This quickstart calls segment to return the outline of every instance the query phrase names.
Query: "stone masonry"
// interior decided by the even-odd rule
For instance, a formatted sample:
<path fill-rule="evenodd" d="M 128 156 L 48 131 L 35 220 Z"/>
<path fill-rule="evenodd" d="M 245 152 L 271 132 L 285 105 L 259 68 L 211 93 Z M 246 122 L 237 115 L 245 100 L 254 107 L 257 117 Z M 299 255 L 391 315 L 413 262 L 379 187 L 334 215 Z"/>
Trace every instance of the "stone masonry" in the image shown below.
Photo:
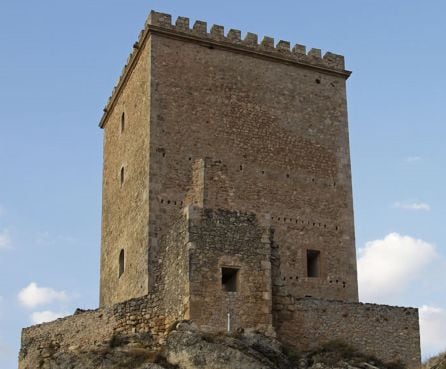
<path fill-rule="evenodd" d="M 272 228 L 267 221 L 258 221 L 255 215 L 190 206 L 175 220 L 169 232 L 161 238 L 160 248 L 164 250 L 160 257 L 160 269 L 156 274 L 163 277 L 156 281 L 156 291 L 147 295 L 91 311 L 79 312 L 72 316 L 24 329 L 19 360 L 19 369 L 31 369 L 49 367 L 47 362 L 55 352 L 81 352 L 102 345 L 108 346 L 117 337 L 142 337 L 151 342 L 154 350 L 164 345 L 167 332 L 178 321 L 184 319 L 192 320 L 203 332 L 227 332 L 227 317 L 230 313 L 230 330 L 235 331 L 240 328 L 251 328 L 276 337 L 286 346 L 301 351 L 307 351 L 333 341 L 345 342 L 366 354 L 375 356 L 385 362 L 402 362 L 409 368 L 416 368 L 420 361 L 418 317 L 417 309 L 309 298 L 271 296 L 271 236 Z M 222 290 L 220 270 L 222 266 L 236 268 L 239 274 L 235 293 Z M 272 298 L 276 302 L 272 308 Z"/>
<path fill-rule="evenodd" d="M 151 12 L 106 106 L 100 124 L 104 132 L 103 192 L 100 291 L 100 309 L 25 329 L 23 333 L 19 369 L 35 368 L 35 359 L 46 350 L 68 350 L 78 342 L 87 346 L 127 333 L 150 335 L 155 345 L 162 345 L 169 326 L 181 319 L 192 320 L 202 331 L 215 332 L 251 328 L 276 337 L 285 344 L 299 350 L 310 350 L 331 340 L 341 340 L 367 354 L 374 355 L 386 362 L 400 361 L 413 369 L 420 361 L 418 310 L 359 303 L 357 279 L 346 95 L 346 81 L 351 73 L 345 69 L 343 56 L 312 49 L 306 53 L 306 47 L 264 37 L 260 43 L 256 34 L 248 33 L 242 40 L 240 31 L 215 25 L 208 30 L 206 22 L 198 21 L 191 27 L 188 18 L 179 17 L 173 25 L 170 14 Z"/>
<path fill-rule="evenodd" d="M 225 37 L 221 26 L 213 26 L 208 34 L 205 22 L 196 22 L 193 28 L 189 28 L 187 18 L 179 18 L 174 27 L 168 15 L 152 12 L 106 109 L 100 125 L 104 130 L 104 170 L 101 269 L 101 307 L 145 294 L 154 289 L 155 273 L 159 252 L 159 241 L 180 209 L 186 206 L 193 182 L 194 163 L 207 158 L 221 163 L 218 190 L 223 187 L 224 193 L 214 192 L 212 207 L 254 213 L 262 217 L 268 213 L 275 229 L 274 238 L 281 261 L 279 270 L 274 275 L 276 288 L 281 293 L 300 297 L 309 296 L 354 301 L 358 300 L 345 82 L 350 73 L 344 70 L 343 57 L 328 53 L 322 59 L 319 50 L 313 49 L 307 54 L 304 47 L 298 45 L 291 50 L 288 42 L 280 41 L 277 45 L 268 37 L 258 44 L 256 35 L 249 33 L 244 40 L 239 39 L 240 31 L 230 30 Z M 308 279 L 306 273 L 307 249 L 320 252 L 320 278 Z M 125 253 L 126 272 L 119 278 L 118 257 L 121 250 Z M 121 184 L 121 170 L 125 178 Z"/>

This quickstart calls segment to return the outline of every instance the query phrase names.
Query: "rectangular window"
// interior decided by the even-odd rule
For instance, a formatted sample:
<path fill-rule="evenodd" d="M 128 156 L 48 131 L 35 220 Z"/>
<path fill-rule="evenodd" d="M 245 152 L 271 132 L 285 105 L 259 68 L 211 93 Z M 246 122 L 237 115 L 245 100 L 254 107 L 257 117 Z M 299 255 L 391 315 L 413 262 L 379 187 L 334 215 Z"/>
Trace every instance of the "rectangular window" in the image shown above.
<path fill-rule="evenodd" d="M 223 291 L 228 292 L 237 292 L 238 286 L 238 274 L 239 270 L 238 268 L 234 268 L 222 267 L 221 270 L 221 279 L 222 287 Z"/>
<path fill-rule="evenodd" d="M 316 250 L 307 250 L 307 277 L 319 277 L 320 275 L 320 251 Z"/>

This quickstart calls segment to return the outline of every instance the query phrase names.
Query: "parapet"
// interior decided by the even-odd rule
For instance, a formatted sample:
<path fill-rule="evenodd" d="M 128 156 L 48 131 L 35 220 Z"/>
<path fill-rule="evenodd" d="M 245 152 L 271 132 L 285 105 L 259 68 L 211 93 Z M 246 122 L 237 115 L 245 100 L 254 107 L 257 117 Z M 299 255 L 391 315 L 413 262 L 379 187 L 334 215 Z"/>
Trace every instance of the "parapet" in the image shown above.
<path fill-rule="evenodd" d="M 292 47 L 289 41 L 280 40 L 275 45 L 274 38 L 266 36 L 259 42 L 258 34 L 247 32 L 242 40 L 242 32 L 234 28 L 225 33 L 224 27 L 219 25 L 212 25 L 208 33 L 207 22 L 196 20 L 191 28 L 189 18 L 179 16 L 173 25 L 171 15 L 169 14 L 151 11 L 143 29 L 134 45 L 115 87 L 104 109 L 104 114 L 99 125 L 102 128 L 113 103 L 129 73 L 137 59 L 138 52 L 150 33 L 156 33 L 213 46 L 251 54 L 256 56 L 299 65 L 327 73 L 340 75 L 347 79 L 352 72 L 345 70 L 344 57 L 327 51 L 323 56 L 320 49 L 312 48 L 307 52 L 305 45 L 296 44 Z"/>
<path fill-rule="evenodd" d="M 152 11 L 147 20 L 145 28 L 151 29 L 155 31 L 164 30 L 179 33 L 224 45 L 238 48 L 242 47 L 262 54 L 264 53 L 268 55 L 274 54 L 280 57 L 286 57 L 298 62 L 318 66 L 336 71 L 345 72 L 344 57 L 330 52 L 325 53 L 322 58 L 320 49 L 311 48 L 307 53 L 305 45 L 295 44 L 292 49 L 289 41 L 280 40 L 275 45 L 273 37 L 264 36 L 261 43 L 257 34 L 248 32 L 242 40 L 240 29 L 231 29 L 225 34 L 224 27 L 220 25 L 212 25 L 209 33 L 207 30 L 207 22 L 197 20 L 191 28 L 189 18 L 182 17 L 178 17 L 173 25 L 171 15 Z"/>

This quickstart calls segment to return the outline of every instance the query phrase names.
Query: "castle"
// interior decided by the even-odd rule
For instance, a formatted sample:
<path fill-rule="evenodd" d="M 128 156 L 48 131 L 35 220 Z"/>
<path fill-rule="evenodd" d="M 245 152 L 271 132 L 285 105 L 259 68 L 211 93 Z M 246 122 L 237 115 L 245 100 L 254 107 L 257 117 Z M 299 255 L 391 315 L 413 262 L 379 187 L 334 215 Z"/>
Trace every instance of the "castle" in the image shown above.
<path fill-rule="evenodd" d="M 209 33 L 206 22 L 198 21 L 191 27 L 188 18 L 179 17 L 173 25 L 170 15 L 152 11 L 106 106 L 100 124 L 104 132 L 103 196 L 100 289 L 100 305 L 98 309 L 26 329 L 22 332 L 21 369 L 30 368 L 37 355 L 52 342 L 60 350 L 67 349 L 76 339 L 88 344 L 118 333 L 148 332 L 161 344 L 169 324 L 187 318 L 203 330 L 217 332 L 248 328 L 260 330 L 299 350 L 307 350 L 334 339 L 342 340 L 385 361 L 401 361 L 409 367 L 416 367 L 420 361 L 418 309 L 358 303 L 358 296 L 346 96 L 346 81 L 351 73 L 345 69 L 343 56 L 312 49 L 307 52 L 305 47 L 265 37 L 259 42 L 257 35 L 249 33 L 242 39 L 240 31 L 232 29 L 225 33 L 223 26 L 213 25 Z"/>

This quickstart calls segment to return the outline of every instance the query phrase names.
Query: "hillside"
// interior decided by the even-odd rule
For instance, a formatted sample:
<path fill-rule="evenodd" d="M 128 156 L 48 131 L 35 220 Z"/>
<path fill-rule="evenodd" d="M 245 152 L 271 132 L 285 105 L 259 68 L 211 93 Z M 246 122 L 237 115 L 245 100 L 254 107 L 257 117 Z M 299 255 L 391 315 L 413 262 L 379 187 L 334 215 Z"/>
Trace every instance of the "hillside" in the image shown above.
<path fill-rule="evenodd" d="M 264 336 L 256 332 L 248 331 L 230 335 L 213 335 L 200 332 L 191 324 L 187 322 L 181 322 L 176 325 L 169 334 L 166 343 L 162 348 L 155 350 L 150 336 L 139 335 L 125 336 L 116 335 L 111 340 L 98 344 L 94 347 L 73 346 L 63 353 L 56 348 L 43 350 L 34 358 L 35 368 L 44 369 L 144 369 L 281 369 L 326 369 L 330 368 L 349 369 L 393 369 L 402 368 L 399 364 L 385 365 L 372 358 L 364 356 L 344 345 L 336 342 L 309 353 L 297 353 L 288 350 L 275 340 Z"/>

